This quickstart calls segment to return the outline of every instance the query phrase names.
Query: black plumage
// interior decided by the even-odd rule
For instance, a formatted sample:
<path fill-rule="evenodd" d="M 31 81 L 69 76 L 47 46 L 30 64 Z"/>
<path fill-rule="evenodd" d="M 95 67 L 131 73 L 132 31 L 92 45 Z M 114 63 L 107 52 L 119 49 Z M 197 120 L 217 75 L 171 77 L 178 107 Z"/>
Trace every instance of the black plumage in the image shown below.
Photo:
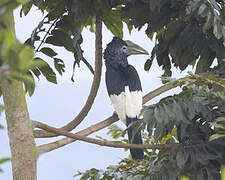
<path fill-rule="evenodd" d="M 120 119 L 128 126 L 132 123 L 136 121 L 141 109 L 142 103 L 142 99 L 141 90 L 142 92 L 141 83 L 139 77 L 135 68 L 128 63 L 127 56 L 134 54 L 148 54 L 144 49 L 130 41 L 124 41 L 118 37 L 114 37 L 112 41 L 108 45 L 104 52 L 104 56 L 106 68 L 106 84 L 108 93 L 111 99 L 113 105 Z M 141 132 L 140 130 L 134 135 L 133 133 L 135 132 L 132 126 L 128 130 L 128 134 L 129 142 L 133 144 L 142 144 Z M 132 158 L 136 160 L 143 158 L 143 149 L 130 149 L 131 154 Z"/>

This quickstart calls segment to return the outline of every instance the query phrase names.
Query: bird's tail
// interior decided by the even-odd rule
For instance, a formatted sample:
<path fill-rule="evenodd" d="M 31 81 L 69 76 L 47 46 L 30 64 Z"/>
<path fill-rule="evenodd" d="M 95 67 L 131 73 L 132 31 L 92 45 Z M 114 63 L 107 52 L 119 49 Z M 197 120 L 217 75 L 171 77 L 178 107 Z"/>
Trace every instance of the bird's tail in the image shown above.
<path fill-rule="evenodd" d="M 143 144 L 141 134 L 141 130 L 136 131 L 134 129 L 134 127 L 130 126 L 132 127 L 128 128 L 128 133 L 129 143 L 134 144 Z M 131 148 L 130 151 L 131 155 L 134 160 L 138 160 L 143 159 L 143 155 L 144 155 L 143 149 L 139 149 Z M 127 126 L 131 123 L 135 122 L 136 120 L 137 122 L 137 118 L 128 118 L 127 116 Z M 135 136 L 134 134 L 136 132 Z"/>

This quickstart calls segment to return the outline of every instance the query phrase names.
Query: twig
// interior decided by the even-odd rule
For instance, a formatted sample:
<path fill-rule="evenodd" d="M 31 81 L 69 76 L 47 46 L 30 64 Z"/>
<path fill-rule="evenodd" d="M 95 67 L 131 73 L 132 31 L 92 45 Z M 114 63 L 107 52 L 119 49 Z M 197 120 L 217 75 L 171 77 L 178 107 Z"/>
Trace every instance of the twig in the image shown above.
<path fill-rule="evenodd" d="M 96 33 L 95 48 L 96 46 L 95 55 L 95 67 L 94 76 L 90 92 L 86 102 L 84 106 L 78 115 L 70 122 L 66 125 L 58 129 L 60 129 L 66 131 L 70 131 L 77 127 L 83 120 L 87 115 L 91 108 L 93 104 L 99 88 L 101 78 L 102 66 L 102 23 L 101 19 L 97 17 L 96 20 Z M 36 130 L 35 132 L 34 130 L 34 136 L 37 138 L 41 138 L 57 136 L 55 134 L 44 131 Z"/>
<path fill-rule="evenodd" d="M 40 128 L 49 132 L 52 132 L 59 135 L 63 135 L 76 140 L 79 140 L 94 144 L 102 146 L 112 147 L 117 148 L 128 148 L 145 149 L 161 149 L 170 148 L 174 146 L 176 144 L 157 144 L 153 145 L 149 144 L 130 144 L 120 143 L 116 143 L 105 141 L 100 140 L 92 138 L 91 138 L 77 134 L 75 134 L 52 127 L 40 122 L 34 122 L 36 127 Z"/>
<path fill-rule="evenodd" d="M 36 51 L 37 53 L 39 50 L 39 49 L 43 43 L 44 43 L 47 36 L 49 35 L 50 31 L 55 24 L 58 20 L 58 17 L 51 25 L 45 35 L 38 47 Z"/>

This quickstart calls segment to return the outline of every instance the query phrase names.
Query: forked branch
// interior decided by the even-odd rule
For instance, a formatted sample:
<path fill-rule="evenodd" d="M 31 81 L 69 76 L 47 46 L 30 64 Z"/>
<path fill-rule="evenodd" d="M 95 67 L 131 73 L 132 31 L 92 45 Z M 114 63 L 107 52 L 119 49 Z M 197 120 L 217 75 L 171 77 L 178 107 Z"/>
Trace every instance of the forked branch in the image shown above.
<path fill-rule="evenodd" d="M 51 132 L 58 135 L 62 135 L 66 136 L 75 140 L 79 140 L 94 144 L 102 146 L 112 147 L 117 148 L 129 148 L 146 149 L 155 149 L 170 148 L 174 146 L 176 144 L 154 144 L 156 145 L 148 144 L 130 144 L 120 143 L 116 143 L 105 141 L 100 140 L 84 136 L 77 134 L 75 134 L 52 127 L 40 122 L 33 122 L 35 123 L 35 127 L 40 128 L 49 132 Z"/>
<path fill-rule="evenodd" d="M 95 50 L 95 67 L 94 76 L 90 92 L 86 102 L 84 106 L 78 115 L 70 122 L 66 125 L 58 129 L 60 129 L 64 131 L 70 131 L 76 128 L 84 119 L 86 117 L 92 106 L 96 97 L 99 87 L 101 78 L 102 68 L 102 21 L 100 17 L 97 17 L 96 20 L 96 29 Z M 37 138 L 41 138 L 50 137 L 56 136 L 56 134 L 48 132 L 41 130 L 35 130 L 34 132 L 34 136 Z"/>
<path fill-rule="evenodd" d="M 115 114 L 111 116 L 103 121 L 102 121 L 83 130 L 78 132 L 77 135 L 87 136 L 104 128 L 107 127 L 117 121 L 118 121 L 118 118 L 116 114 Z M 169 83 L 162 86 L 150 92 L 143 97 L 143 104 L 144 104 L 152 99 L 165 92 L 178 86 L 179 86 L 190 77 L 184 77 L 186 78 L 181 78 L 179 82 L 178 80 L 178 83 Z M 58 148 L 62 147 L 75 141 L 79 139 L 69 138 L 68 137 L 57 141 L 47 144 L 42 145 L 38 147 L 40 153 L 49 152 Z M 41 125 L 42 124 L 39 124 L 39 128 L 42 128 Z"/>
<path fill-rule="evenodd" d="M 165 92 L 172 89 L 182 85 L 183 84 L 188 81 L 193 81 L 192 77 L 191 76 L 187 76 L 187 77 L 182 78 L 173 82 L 168 83 L 150 92 L 143 97 L 143 104 L 147 103 L 147 102 Z M 107 127 L 117 121 L 118 121 L 118 118 L 116 114 L 115 114 L 110 117 L 102 121 L 83 130 L 76 133 L 76 135 L 86 136 L 98 131 L 106 127 Z M 49 152 L 56 149 L 71 143 L 79 139 L 75 138 L 67 138 L 69 137 L 47 144 L 42 145 L 38 147 L 40 153 Z M 207 77 L 211 74 L 215 74 L 216 76 L 217 72 L 215 70 L 214 72 L 210 72 L 198 74 L 197 76 L 203 77 Z M 39 126 L 40 124 L 39 128 L 42 128 L 40 123 Z"/>

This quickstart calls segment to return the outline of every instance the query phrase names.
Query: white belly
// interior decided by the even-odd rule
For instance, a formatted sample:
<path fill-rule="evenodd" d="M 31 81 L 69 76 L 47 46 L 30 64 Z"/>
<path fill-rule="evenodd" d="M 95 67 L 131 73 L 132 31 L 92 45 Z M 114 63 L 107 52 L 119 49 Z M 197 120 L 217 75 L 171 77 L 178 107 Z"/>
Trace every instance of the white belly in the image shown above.
<path fill-rule="evenodd" d="M 114 108 L 118 115 L 121 120 L 126 124 L 126 116 L 130 118 L 134 118 L 138 116 L 140 113 L 142 106 L 142 91 L 130 91 L 128 86 L 125 87 L 125 92 L 123 92 L 119 95 L 111 95 L 110 98 L 114 107 Z"/>

